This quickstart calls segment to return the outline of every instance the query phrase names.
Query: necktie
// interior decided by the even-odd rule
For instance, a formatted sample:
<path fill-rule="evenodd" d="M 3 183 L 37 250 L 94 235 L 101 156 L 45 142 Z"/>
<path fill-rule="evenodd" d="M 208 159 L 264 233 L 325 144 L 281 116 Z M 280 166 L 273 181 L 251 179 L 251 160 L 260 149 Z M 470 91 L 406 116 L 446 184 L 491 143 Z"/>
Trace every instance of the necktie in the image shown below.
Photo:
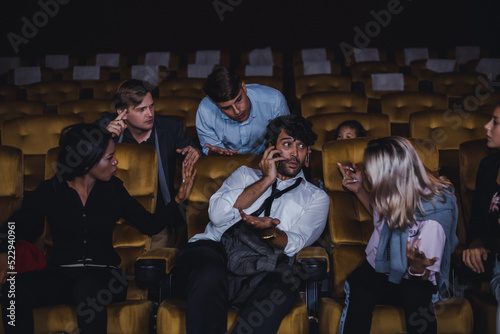
<path fill-rule="evenodd" d="M 265 216 L 269 216 L 270 214 L 271 207 L 274 200 L 275 199 L 280 197 L 285 193 L 292 190 L 298 186 L 301 182 L 303 178 L 297 178 L 297 179 L 294 184 L 282 190 L 277 190 L 277 179 L 272 185 L 272 192 L 271 194 L 256 211 L 251 214 L 253 216 L 259 216 L 264 210 L 265 212 Z"/>

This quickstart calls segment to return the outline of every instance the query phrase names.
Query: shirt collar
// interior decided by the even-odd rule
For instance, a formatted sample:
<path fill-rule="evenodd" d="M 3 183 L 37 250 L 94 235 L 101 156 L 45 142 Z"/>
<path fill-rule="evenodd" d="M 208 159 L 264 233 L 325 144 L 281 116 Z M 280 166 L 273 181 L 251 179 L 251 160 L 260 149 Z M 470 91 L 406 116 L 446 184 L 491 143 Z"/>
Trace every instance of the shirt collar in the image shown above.
<path fill-rule="evenodd" d="M 293 184 L 296 180 L 298 178 L 302 178 L 302 180 L 305 180 L 305 177 L 302 169 L 296 176 L 290 179 L 286 180 L 282 180 L 278 178 L 277 177 L 278 183 L 278 187 L 281 183 L 285 182 L 283 183 L 287 186 Z"/>

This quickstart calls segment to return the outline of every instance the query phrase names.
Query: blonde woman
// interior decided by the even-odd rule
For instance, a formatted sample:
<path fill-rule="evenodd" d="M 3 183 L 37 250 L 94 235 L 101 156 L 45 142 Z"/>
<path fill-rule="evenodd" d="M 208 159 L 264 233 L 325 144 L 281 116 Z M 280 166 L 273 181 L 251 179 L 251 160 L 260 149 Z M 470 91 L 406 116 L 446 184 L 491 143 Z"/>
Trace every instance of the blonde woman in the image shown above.
<path fill-rule="evenodd" d="M 437 326 L 433 303 L 438 300 L 438 293 L 447 291 L 450 257 L 458 241 L 456 236 L 457 208 L 453 188 L 448 182 L 437 179 L 427 172 L 411 143 L 400 137 L 387 137 L 370 141 L 364 153 L 364 161 L 366 168 L 366 175 L 373 189 L 369 194 L 362 186 L 362 174 L 354 165 L 352 169 L 338 164 L 344 177 L 343 184 L 356 194 L 366 208 L 373 212 L 374 231 L 366 248 L 366 259 L 351 275 L 345 283 L 346 301 L 340 324 L 340 333 L 370 333 L 372 313 L 376 304 L 398 305 L 403 307 L 405 311 L 406 329 L 407 333 L 437 333 Z"/>

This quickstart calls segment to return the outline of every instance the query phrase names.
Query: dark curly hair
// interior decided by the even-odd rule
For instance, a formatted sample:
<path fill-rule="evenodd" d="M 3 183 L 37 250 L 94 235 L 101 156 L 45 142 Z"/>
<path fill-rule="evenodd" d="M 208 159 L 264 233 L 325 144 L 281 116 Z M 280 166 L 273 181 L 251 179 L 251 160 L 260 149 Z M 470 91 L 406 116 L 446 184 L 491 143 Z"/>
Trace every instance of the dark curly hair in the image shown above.
<path fill-rule="evenodd" d="M 93 167 L 98 164 L 101 159 L 104 155 L 112 137 L 111 133 L 103 127 L 96 124 L 79 123 L 65 127 L 62 131 L 59 143 L 59 151 L 56 175 L 59 181 L 72 180 L 76 177 L 85 175 Z"/>
<path fill-rule="evenodd" d="M 305 145 L 310 146 L 314 145 L 315 140 L 317 139 L 317 135 L 312 131 L 312 123 L 301 116 L 297 115 L 287 115 L 278 117 L 270 121 L 267 127 L 266 136 L 266 140 L 268 145 L 276 145 L 277 140 L 282 130 L 284 130 L 290 136 L 298 140 L 302 141 Z"/>

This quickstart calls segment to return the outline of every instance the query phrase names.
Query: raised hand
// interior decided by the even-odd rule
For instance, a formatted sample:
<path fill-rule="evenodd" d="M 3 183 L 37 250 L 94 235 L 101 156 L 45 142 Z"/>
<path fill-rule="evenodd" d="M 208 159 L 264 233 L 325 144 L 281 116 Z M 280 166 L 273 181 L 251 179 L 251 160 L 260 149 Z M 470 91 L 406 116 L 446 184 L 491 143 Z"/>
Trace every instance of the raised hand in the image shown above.
<path fill-rule="evenodd" d="M 118 137 L 127 127 L 126 121 L 128 113 L 128 109 L 124 109 L 126 110 L 121 111 L 117 117 L 107 125 L 106 129 L 110 132 L 112 133 L 112 137 Z"/>
<path fill-rule="evenodd" d="M 187 164 L 188 162 L 192 162 L 192 164 L 196 163 L 196 162 L 200 157 L 200 152 L 196 149 L 191 146 L 187 146 L 187 147 L 181 149 L 177 149 L 176 152 L 186 156 L 185 157 L 184 160 L 184 164 Z"/>
<path fill-rule="evenodd" d="M 189 160 L 186 164 L 182 164 L 182 181 L 175 199 L 178 204 L 180 204 L 186 200 L 191 192 L 194 181 L 197 171 L 194 167 L 194 163 Z"/>
<path fill-rule="evenodd" d="M 256 217 L 251 215 L 247 215 L 242 209 L 239 209 L 240 214 L 243 220 L 243 221 L 257 229 L 263 230 L 266 229 L 274 228 L 280 223 L 279 219 L 268 217 Z"/>
<path fill-rule="evenodd" d="M 439 258 L 435 257 L 431 259 L 427 258 L 424 252 L 419 250 L 418 245 L 421 239 L 417 238 L 412 245 L 410 239 L 407 243 L 406 252 L 410 272 L 414 274 L 425 274 L 426 268 L 433 265 Z"/>
<path fill-rule="evenodd" d="M 269 146 L 265 151 L 260 162 L 259 161 L 259 166 L 262 172 L 263 172 L 263 176 L 268 178 L 274 182 L 278 175 L 277 172 L 277 162 L 281 161 L 286 159 L 280 155 L 282 151 L 275 148 L 275 146 Z"/>
<path fill-rule="evenodd" d="M 340 164 L 342 163 L 336 162 L 343 177 L 342 183 L 344 187 L 353 192 L 357 194 L 363 187 L 363 178 L 362 173 L 355 164 L 351 167 Z"/>
<path fill-rule="evenodd" d="M 217 155 L 228 155 L 230 156 L 234 154 L 238 154 L 240 153 L 239 151 L 226 148 L 223 148 L 216 146 L 211 145 L 207 143 L 206 142 L 204 146 L 209 148 L 209 150 L 208 154 Z"/>

